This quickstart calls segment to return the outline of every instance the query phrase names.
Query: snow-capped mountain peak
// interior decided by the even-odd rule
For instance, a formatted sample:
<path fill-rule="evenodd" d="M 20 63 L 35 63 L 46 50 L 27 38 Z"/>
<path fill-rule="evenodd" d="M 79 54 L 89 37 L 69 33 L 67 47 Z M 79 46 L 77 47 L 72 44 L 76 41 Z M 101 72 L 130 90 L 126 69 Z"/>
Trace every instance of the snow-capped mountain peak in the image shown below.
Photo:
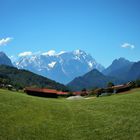
<path fill-rule="evenodd" d="M 23 57 L 23 56 L 19 58 L 15 64 L 19 69 L 26 69 L 36 73 L 47 77 L 62 83 L 67 83 L 74 79 L 75 77 L 80 76 L 86 73 L 95 68 L 101 71 L 105 68 L 104 67 L 97 63 L 93 57 L 85 52 L 81 50 L 77 50 L 70 52 L 60 51 L 62 52 L 57 53 L 53 50 L 50 50 L 50 51 L 38 54 L 34 54 Z"/>
<path fill-rule="evenodd" d="M 74 54 L 79 55 L 84 54 L 82 53 L 86 53 L 85 52 L 79 49 L 78 49 L 74 51 L 73 50 Z"/>

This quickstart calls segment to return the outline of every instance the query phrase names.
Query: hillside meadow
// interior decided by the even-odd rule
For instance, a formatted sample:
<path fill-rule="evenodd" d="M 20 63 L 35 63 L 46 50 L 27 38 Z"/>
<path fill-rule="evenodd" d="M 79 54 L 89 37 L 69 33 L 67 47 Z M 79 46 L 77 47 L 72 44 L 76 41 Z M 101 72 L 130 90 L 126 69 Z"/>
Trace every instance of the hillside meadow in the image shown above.
<path fill-rule="evenodd" d="M 4 90 L 0 89 L 0 140 L 139 140 L 140 138 L 140 89 L 136 89 L 132 90 L 126 94 L 121 94 L 109 96 L 105 97 L 93 98 L 87 100 L 83 99 L 75 101 L 75 100 L 58 99 L 54 99 L 35 97 L 26 95 L 26 94 Z"/>

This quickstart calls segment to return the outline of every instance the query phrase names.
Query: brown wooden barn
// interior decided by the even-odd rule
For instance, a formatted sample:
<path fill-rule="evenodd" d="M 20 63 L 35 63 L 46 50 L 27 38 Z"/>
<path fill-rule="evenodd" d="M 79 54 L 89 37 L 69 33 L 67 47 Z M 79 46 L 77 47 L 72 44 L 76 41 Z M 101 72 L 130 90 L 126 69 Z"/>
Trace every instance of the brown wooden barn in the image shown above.
<path fill-rule="evenodd" d="M 66 92 L 58 91 L 54 89 L 40 88 L 25 88 L 24 92 L 25 91 L 28 95 L 38 96 L 40 97 L 44 97 L 57 98 L 59 96 L 65 96 L 69 93 Z"/>
<path fill-rule="evenodd" d="M 128 83 L 124 85 L 120 85 L 114 86 L 112 87 L 114 91 L 114 93 L 118 93 L 130 90 L 132 86 L 131 83 Z"/>

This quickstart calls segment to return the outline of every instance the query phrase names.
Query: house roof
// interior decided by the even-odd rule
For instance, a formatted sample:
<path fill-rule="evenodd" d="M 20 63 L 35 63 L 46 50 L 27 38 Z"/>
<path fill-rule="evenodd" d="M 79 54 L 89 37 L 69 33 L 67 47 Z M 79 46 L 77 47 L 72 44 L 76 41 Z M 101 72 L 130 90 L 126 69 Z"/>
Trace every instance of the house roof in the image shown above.
<path fill-rule="evenodd" d="M 111 88 L 115 89 L 118 89 L 130 87 L 130 84 L 125 84 L 127 85 L 120 85 L 114 86 Z"/>
<path fill-rule="evenodd" d="M 82 92 L 81 91 L 77 91 L 72 94 L 76 95 L 81 95 Z"/>
<path fill-rule="evenodd" d="M 38 92 L 47 93 L 61 95 L 65 95 L 69 93 L 66 92 L 58 91 L 54 89 L 40 88 L 25 88 L 25 91 Z"/>
<path fill-rule="evenodd" d="M 60 95 L 67 95 L 69 93 L 67 92 L 57 91 L 57 94 Z"/>
<path fill-rule="evenodd" d="M 123 85 L 115 85 L 117 86 L 112 86 L 112 88 L 120 88 L 125 86 Z"/>

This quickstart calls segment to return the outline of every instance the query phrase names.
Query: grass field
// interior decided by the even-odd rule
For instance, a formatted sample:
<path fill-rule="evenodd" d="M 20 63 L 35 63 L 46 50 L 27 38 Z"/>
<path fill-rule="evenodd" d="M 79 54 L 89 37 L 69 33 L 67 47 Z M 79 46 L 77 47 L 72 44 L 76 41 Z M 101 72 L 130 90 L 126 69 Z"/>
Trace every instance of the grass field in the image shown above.
<path fill-rule="evenodd" d="M 71 101 L 64 99 L 50 99 L 44 98 L 34 97 L 19 93 L 4 90 L 0 90 L 0 140 L 140 140 L 140 89 L 135 89 L 129 92 L 132 94 L 122 94 L 85 100 Z"/>

